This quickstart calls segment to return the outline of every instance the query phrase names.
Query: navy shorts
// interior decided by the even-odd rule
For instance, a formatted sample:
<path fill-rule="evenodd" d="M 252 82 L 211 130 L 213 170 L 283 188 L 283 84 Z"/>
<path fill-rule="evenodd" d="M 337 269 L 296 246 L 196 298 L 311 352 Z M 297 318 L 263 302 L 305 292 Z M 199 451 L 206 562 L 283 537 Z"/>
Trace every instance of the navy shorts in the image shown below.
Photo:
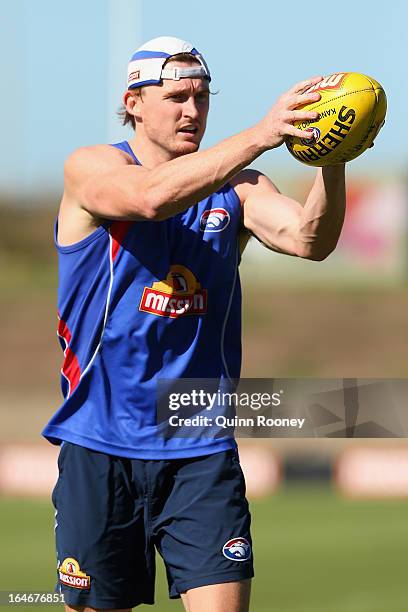
<path fill-rule="evenodd" d="M 72 606 L 89 606 L 97 608 L 131 608 L 141 603 L 154 604 L 155 548 L 165 562 L 170 597 L 175 598 L 187 590 L 195 587 L 247 579 L 253 577 L 253 561 L 251 549 L 250 516 L 245 495 L 245 484 L 236 449 L 188 459 L 156 460 L 130 459 L 109 455 L 66 442 L 62 446 L 58 462 L 60 475 L 52 495 L 56 513 L 56 531 L 58 591 L 64 594 L 66 603 Z"/>

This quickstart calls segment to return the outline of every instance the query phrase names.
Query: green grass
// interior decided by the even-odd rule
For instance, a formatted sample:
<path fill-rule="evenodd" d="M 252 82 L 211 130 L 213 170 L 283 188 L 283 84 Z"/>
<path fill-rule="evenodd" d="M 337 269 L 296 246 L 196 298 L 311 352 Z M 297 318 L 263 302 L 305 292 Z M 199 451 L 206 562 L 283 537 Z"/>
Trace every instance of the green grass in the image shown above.
<path fill-rule="evenodd" d="M 406 553 L 408 541 L 407 501 L 353 501 L 340 498 L 328 488 L 294 487 L 282 491 L 274 497 L 252 503 L 256 578 L 253 585 L 251 612 L 406 612 Z M 0 503 L 1 532 L 0 591 L 19 590 L 52 591 L 55 569 L 53 538 L 53 515 L 51 504 L 45 501 L 19 500 L 1 498 Z M 162 564 L 158 558 L 158 574 L 155 609 L 165 612 L 181 610 L 181 603 L 168 600 Z M 51 606 L 34 606 L 35 612 L 50 611 Z M 140 606 L 138 610 L 153 610 L 150 606 Z"/>
<path fill-rule="evenodd" d="M 408 528 L 406 519 L 407 503 L 387 501 L 352 501 L 339 498 L 327 489 L 291 489 L 268 501 L 254 504 L 254 533 L 256 545 L 256 559 L 257 579 L 254 587 L 253 610 L 257 612 L 274 610 L 282 612 L 399 612 L 407 609 L 405 582 L 405 551 L 408 540 Z"/>

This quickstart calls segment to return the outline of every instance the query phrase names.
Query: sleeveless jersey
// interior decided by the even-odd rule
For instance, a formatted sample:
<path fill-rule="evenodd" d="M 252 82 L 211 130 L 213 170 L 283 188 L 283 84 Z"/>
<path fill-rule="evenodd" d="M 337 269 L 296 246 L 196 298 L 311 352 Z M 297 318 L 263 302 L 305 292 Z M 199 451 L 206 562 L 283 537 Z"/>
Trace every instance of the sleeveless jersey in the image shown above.
<path fill-rule="evenodd" d="M 213 439 L 172 437 L 167 439 L 159 435 L 156 420 L 156 388 L 158 379 L 207 378 L 226 380 L 239 378 L 241 362 L 241 293 L 238 269 L 239 251 L 240 202 L 230 184 L 179 214 L 162 221 L 115 221 L 99 227 L 88 237 L 70 246 L 59 246 L 55 224 L 55 240 L 59 262 L 59 283 L 58 294 L 59 320 L 58 333 L 64 353 L 61 380 L 64 402 L 42 432 L 54 444 L 68 441 L 91 449 L 129 458 L 156 459 L 193 457 L 235 448 L 236 443 L 230 435 Z M 128 153 L 139 164 L 127 141 L 113 145 Z"/>

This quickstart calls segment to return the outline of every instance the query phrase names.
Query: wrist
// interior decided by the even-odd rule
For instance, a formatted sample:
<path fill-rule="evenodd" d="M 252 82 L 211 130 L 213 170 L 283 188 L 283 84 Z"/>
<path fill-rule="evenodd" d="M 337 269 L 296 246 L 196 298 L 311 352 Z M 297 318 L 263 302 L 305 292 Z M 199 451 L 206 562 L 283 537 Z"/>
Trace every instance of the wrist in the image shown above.
<path fill-rule="evenodd" d="M 250 137 L 253 142 L 254 146 L 258 152 L 258 156 L 265 152 L 273 148 L 267 142 L 265 135 L 266 131 L 263 126 L 262 121 L 248 130 Z"/>
<path fill-rule="evenodd" d="M 335 175 L 342 176 L 345 172 L 345 163 L 338 163 L 340 164 L 330 165 L 322 167 L 322 171 L 324 175 L 331 176 L 337 176 Z"/>

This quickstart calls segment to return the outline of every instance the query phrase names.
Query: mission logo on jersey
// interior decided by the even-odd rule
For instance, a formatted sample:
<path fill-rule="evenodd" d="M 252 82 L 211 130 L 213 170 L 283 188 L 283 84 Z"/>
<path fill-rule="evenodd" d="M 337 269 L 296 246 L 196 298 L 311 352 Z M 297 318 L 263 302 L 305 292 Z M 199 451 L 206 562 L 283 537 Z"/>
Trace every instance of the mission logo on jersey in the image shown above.
<path fill-rule="evenodd" d="M 165 280 L 153 283 L 152 287 L 145 287 L 143 293 L 138 310 L 148 313 L 166 317 L 175 318 L 185 315 L 201 315 L 207 313 L 207 290 L 203 289 L 193 273 L 187 268 L 181 265 L 172 265 L 168 274 Z"/>
<path fill-rule="evenodd" d="M 220 232 L 224 230 L 228 225 L 230 221 L 230 216 L 227 210 L 223 208 L 216 208 L 204 211 L 200 218 L 200 230 L 204 232 Z"/>

